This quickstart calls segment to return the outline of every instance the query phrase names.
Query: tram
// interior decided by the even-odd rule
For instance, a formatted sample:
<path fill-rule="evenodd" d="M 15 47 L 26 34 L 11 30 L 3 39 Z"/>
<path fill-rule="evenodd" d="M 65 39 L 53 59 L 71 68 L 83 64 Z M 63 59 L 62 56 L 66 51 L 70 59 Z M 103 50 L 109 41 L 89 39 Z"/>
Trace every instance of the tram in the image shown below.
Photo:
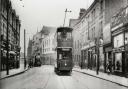
<path fill-rule="evenodd" d="M 67 27 L 61 27 L 57 28 L 56 34 L 55 36 L 55 40 L 57 40 L 53 42 L 56 42 L 56 57 L 55 66 L 54 68 L 55 72 L 64 72 L 62 71 L 72 72 L 73 65 L 72 54 L 72 48 L 73 44 L 72 31 L 74 29 Z"/>
<path fill-rule="evenodd" d="M 35 59 L 34 66 L 37 67 L 41 66 L 41 60 L 39 52 L 35 57 Z"/>

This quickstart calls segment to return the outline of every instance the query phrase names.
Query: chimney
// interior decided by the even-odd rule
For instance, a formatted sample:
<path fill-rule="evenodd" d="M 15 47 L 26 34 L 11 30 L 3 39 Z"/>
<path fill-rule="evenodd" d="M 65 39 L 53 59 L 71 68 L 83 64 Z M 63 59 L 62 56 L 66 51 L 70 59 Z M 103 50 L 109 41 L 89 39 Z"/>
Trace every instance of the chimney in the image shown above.
<path fill-rule="evenodd" d="M 80 19 L 86 11 L 86 9 L 82 8 L 80 9 L 79 18 Z"/>

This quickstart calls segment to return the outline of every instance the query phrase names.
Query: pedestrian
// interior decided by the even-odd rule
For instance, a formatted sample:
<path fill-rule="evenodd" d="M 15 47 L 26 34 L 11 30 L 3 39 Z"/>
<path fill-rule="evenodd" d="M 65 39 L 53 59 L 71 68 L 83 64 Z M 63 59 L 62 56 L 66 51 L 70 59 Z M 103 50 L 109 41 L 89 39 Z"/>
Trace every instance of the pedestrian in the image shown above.
<path fill-rule="evenodd" d="M 116 70 L 120 70 L 120 66 L 121 66 L 119 61 L 117 61 L 116 64 Z"/>
<path fill-rule="evenodd" d="M 112 71 L 112 63 L 110 59 L 107 64 L 107 71 L 109 75 Z"/>

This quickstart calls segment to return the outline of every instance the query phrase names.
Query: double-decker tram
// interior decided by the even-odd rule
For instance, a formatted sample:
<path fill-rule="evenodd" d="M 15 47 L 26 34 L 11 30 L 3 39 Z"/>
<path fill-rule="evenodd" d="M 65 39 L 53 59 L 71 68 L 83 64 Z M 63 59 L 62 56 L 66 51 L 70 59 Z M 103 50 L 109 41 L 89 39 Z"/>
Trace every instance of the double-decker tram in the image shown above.
<path fill-rule="evenodd" d="M 73 67 L 72 52 L 73 41 L 72 34 L 72 28 L 66 27 L 59 27 L 58 29 L 57 27 L 56 38 L 55 36 L 56 42 L 56 55 L 57 59 L 55 63 L 55 72 L 63 72 L 64 71 L 71 72 Z"/>

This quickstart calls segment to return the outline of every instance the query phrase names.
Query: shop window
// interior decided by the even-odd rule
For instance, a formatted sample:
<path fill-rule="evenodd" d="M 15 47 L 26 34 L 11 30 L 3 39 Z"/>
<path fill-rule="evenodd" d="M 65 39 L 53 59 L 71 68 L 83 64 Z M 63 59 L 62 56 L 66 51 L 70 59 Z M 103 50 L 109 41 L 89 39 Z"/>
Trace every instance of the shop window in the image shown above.
<path fill-rule="evenodd" d="M 116 71 L 120 71 L 121 73 L 122 69 L 122 53 L 116 53 L 115 56 L 115 69 Z"/>

